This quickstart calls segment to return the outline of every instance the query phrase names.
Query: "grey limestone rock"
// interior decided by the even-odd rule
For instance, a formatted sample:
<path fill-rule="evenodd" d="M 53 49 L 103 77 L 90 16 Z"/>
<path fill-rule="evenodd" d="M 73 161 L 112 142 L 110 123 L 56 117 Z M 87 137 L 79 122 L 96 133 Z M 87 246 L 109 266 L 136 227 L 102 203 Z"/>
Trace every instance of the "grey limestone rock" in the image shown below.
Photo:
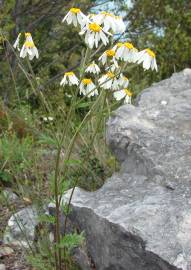
<path fill-rule="evenodd" d="M 6 266 L 4 264 L 0 264 L 0 270 L 6 270 Z"/>
<path fill-rule="evenodd" d="M 4 197 L 9 203 L 12 203 L 19 200 L 19 198 L 14 192 L 13 193 L 11 189 L 6 189 L 2 192 Z"/>
<path fill-rule="evenodd" d="M 191 70 L 187 69 L 182 72 L 175 74 L 170 78 L 155 84 L 146 90 L 137 98 L 135 106 L 131 105 L 124 105 L 114 112 L 107 125 L 107 142 L 121 164 L 121 170 L 108 179 L 102 188 L 95 192 L 86 192 L 76 187 L 72 201 L 71 219 L 86 233 L 88 250 L 95 263 L 96 270 L 191 270 Z M 71 191 L 68 192 L 63 199 L 68 199 Z"/>
<path fill-rule="evenodd" d="M 33 207 L 27 207 L 12 215 L 9 220 L 6 229 L 4 236 L 4 242 L 7 244 L 11 243 L 12 244 L 27 247 L 27 248 L 31 245 L 32 245 L 35 238 L 35 229 L 38 224 L 38 214 L 37 210 Z"/>

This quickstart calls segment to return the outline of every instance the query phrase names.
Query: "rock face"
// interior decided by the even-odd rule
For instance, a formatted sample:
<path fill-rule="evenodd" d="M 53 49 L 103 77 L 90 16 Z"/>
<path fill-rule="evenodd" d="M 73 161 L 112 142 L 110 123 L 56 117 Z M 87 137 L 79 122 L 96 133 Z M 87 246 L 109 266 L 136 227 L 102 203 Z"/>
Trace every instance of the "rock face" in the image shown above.
<path fill-rule="evenodd" d="M 95 264 L 96 270 L 191 270 L 191 70 L 187 69 L 182 72 L 175 74 L 169 79 L 162 81 L 143 91 L 136 101 L 136 106 L 130 105 L 124 105 L 115 112 L 108 122 L 107 139 L 109 145 L 122 165 L 119 173 L 115 173 L 105 184 L 102 188 L 95 192 L 89 193 L 77 188 L 73 196 L 71 219 L 78 225 L 80 229 L 85 231 L 89 252 Z M 71 190 L 65 195 L 65 199 L 69 197 Z"/>
<path fill-rule="evenodd" d="M 38 215 L 37 210 L 33 207 L 27 207 L 12 215 L 8 222 L 8 223 L 4 236 L 4 242 L 7 244 L 11 243 L 12 244 L 27 247 L 27 248 L 31 245 L 32 245 L 35 238 L 35 228 L 38 224 Z"/>

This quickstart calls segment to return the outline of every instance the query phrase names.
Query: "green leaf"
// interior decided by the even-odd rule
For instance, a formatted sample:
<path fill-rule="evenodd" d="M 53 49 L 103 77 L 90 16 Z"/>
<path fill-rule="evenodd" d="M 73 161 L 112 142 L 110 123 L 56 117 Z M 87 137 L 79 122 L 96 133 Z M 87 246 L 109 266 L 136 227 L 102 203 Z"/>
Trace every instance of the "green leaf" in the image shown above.
<path fill-rule="evenodd" d="M 61 240 L 60 244 L 59 245 L 60 248 L 68 248 L 66 249 L 70 250 L 81 245 L 82 245 L 82 244 L 84 240 L 84 234 L 83 232 L 80 234 L 74 233 L 72 234 L 68 234 L 64 236 Z"/>
<path fill-rule="evenodd" d="M 70 189 L 71 185 L 70 181 L 64 180 L 63 180 L 60 185 L 60 192 L 59 190 L 60 194 L 66 193 L 65 192 L 69 189 Z"/>
<path fill-rule="evenodd" d="M 55 140 L 49 136 L 45 134 L 43 134 L 40 136 L 39 143 L 41 144 L 52 145 L 57 146 L 57 144 Z"/>
<path fill-rule="evenodd" d="M 83 108 L 90 107 L 91 106 L 93 102 L 84 102 L 79 104 L 75 107 L 78 108 Z"/>
<path fill-rule="evenodd" d="M 12 178 L 11 178 L 10 174 L 4 171 L 0 171 L 0 181 L 2 178 L 2 181 L 7 182 L 11 182 Z"/>
<path fill-rule="evenodd" d="M 38 220 L 40 221 L 38 222 L 43 222 L 48 223 L 55 224 L 55 217 L 54 216 L 46 215 L 42 215 L 40 216 L 39 216 Z"/>
<path fill-rule="evenodd" d="M 77 159 L 68 159 L 70 160 L 66 160 L 63 162 L 67 165 L 81 165 L 82 164 L 81 160 Z"/>

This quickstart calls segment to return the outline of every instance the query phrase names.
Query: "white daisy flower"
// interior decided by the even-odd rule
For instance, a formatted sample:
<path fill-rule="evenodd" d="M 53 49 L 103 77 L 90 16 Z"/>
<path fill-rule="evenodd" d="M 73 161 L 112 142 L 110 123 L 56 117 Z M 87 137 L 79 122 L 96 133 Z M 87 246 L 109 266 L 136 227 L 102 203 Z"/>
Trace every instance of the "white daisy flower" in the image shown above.
<path fill-rule="evenodd" d="M 131 44 L 133 43 L 126 42 L 124 43 L 118 43 L 114 46 L 113 50 L 117 51 L 116 52 L 116 58 L 122 60 L 127 61 L 131 63 L 135 63 L 137 59 L 137 54 L 138 50 Z"/>
<path fill-rule="evenodd" d="M 115 64 L 113 64 L 106 68 L 107 71 L 111 71 L 113 73 L 117 73 L 119 70 L 118 71 L 119 67 L 119 66 L 116 60 Z"/>
<path fill-rule="evenodd" d="M 64 85 L 62 86 L 67 85 L 71 86 L 74 85 L 79 85 L 79 81 L 77 77 L 75 76 L 74 72 L 66 72 L 64 75 L 64 76 L 60 83 L 61 86 Z"/>
<path fill-rule="evenodd" d="M 118 82 L 121 88 L 127 88 L 129 84 L 129 79 L 125 76 L 122 74 L 121 74 L 118 80 Z"/>
<path fill-rule="evenodd" d="M 104 31 L 108 31 L 110 30 L 115 34 L 123 33 L 125 30 L 125 25 L 121 17 L 113 15 L 113 14 L 104 11 L 92 17 L 93 21 L 100 25 L 103 25 L 103 29 Z"/>
<path fill-rule="evenodd" d="M 131 104 L 131 102 L 132 92 L 126 88 L 125 89 L 117 91 L 114 91 L 113 94 L 114 98 L 118 101 L 124 98 L 125 98 L 124 101 L 124 103 L 128 103 Z"/>
<path fill-rule="evenodd" d="M 48 120 L 52 122 L 54 119 L 54 118 L 50 116 L 49 115 Z"/>
<path fill-rule="evenodd" d="M 88 46 L 92 49 L 95 46 L 97 49 L 99 41 L 101 40 L 105 46 L 109 43 L 109 39 L 108 39 L 107 35 L 112 35 L 108 32 L 104 31 L 100 25 L 96 23 L 92 22 L 94 23 L 90 23 L 85 26 L 80 33 L 80 35 L 86 34 L 85 35 L 85 41 Z"/>
<path fill-rule="evenodd" d="M 84 94 L 82 95 L 89 97 L 98 95 L 98 90 L 94 87 L 96 87 L 94 83 L 93 83 L 91 79 L 85 78 L 81 81 L 80 86 L 80 94 Z"/>
<path fill-rule="evenodd" d="M 93 22 L 96 22 L 96 18 L 97 14 L 93 13 L 89 13 L 87 16 L 88 19 Z"/>
<path fill-rule="evenodd" d="M 112 30 L 115 34 L 116 30 L 116 25 L 115 16 L 113 14 L 106 12 L 102 11 L 104 12 L 99 13 L 95 18 L 95 19 L 98 24 L 102 24 L 103 26 L 103 30 L 106 31 Z"/>
<path fill-rule="evenodd" d="M 115 56 L 116 54 L 114 50 L 106 50 L 99 58 L 98 60 L 101 61 L 104 66 L 108 61 L 109 60 L 111 60 L 117 68 L 118 66 Z"/>
<path fill-rule="evenodd" d="M 20 51 L 20 49 L 19 45 L 21 33 L 19 33 L 15 42 L 13 45 L 14 48 L 19 50 L 17 51 Z"/>
<path fill-rule="evenodd" d="M 116 29 L 115 33 L 119 33 L 120 34 L 124 33 L 126 29 L 126 26 L 124 22 L 123 21 L 122 17 L 120 16 L 115 16 Z"/>
<path fill-rule="evenodd" d="M 81 27 L 85 27 L 84 26 L 89 20 L 85 14 L 83 14 L 79 8 L 71 8 L 64 18 L 63 18 L 62 22 L 65 22 L 66 21 L 68 25 L 73 24 L 76 28 L 78 24 L 79 23 Z"/>
<path fill-rule="evenodd" d="M 25 58 L 27 55 L 28 53 L 29 59 L 30 60 L 32 60 L 36 55 L 36 58 L 39 58 L 39 54 L 37 49 L 35 45 L 34 44 L 32 37 L 30 33 L 25 33 L 26 40 L 25 41 L 20 52 L 20 56 L 21 58 Z"/>
<path fill-rule="evenodd" d="M 118 90 L 119 88 L 119 84 L 117 79 L 116 78 L 115 74 L 111 72 L 108 72 L 104 75 L 98 80 L 100 87 L 102 87 L 102 88 L 107 90 L 108 89 Z"/>
<path fill-rule="evenodd" d="M 43 117 L 43 121 L 46 122 L 51 122 L 55 119 L 53 117 L 49 116 L 47 117 Z"/>
<path fill-rule="evenodd" d="M 143 68 L 146 70 L 148 70 L 150 67 L 151 69 L 152 70 L 156 69 L 154 70 L 158 71 L 157 65 L 156 62 L 156 56 L 154 52 L 152 50 L 148 49 L 145 49 L 141 51 L 137 54 L 137 62 L 138 64 L 143 63 Z"/>
<path fill-rule="evenodd" d="M 100 68 L 99 67 L 95 62 L 94 60 L 87 68 L 85 71 L 86 72 L 92 73 L 95 74 L 99 74 L 100 72 Z"/>

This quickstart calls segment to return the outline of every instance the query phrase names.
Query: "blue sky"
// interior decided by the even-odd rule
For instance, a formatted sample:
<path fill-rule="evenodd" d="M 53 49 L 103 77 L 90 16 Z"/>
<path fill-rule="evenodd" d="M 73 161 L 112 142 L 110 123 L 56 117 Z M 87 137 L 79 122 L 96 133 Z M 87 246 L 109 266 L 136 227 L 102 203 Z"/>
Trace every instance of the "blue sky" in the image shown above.
<path fill-rule="evenodd" d="M 117 1 L 115 0 L 108 1 L 110 2 L 105 4 L 104 3 L 105 2 L 107 1 L 105 0 L 101 0 L 97 1 L 101 4 L 96 8 L 97 9 L 93 9 L 93 12 L 100 10 L 111 10 L 115 11 L 115 7 L 117 4 L 116 5 Z M 131 6 L 131 0 L 124 0 L 125 3 L 129 6 Z M 103 4 L 100 3 L 102 3 L 103 1 Z"/>

